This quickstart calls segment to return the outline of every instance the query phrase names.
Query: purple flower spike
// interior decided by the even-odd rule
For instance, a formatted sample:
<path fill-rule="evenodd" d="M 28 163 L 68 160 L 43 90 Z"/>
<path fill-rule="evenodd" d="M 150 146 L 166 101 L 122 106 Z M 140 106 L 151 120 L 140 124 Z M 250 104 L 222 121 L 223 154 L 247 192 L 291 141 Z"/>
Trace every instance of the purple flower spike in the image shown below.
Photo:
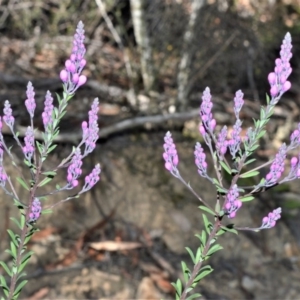
<path fill-rule="evenodd" d="M 44 112 L 42 113 L 42 117 L 45 130 L 47 131 L 48 127 L 52 124 L 52 113 L 54 108 L 53 103 L 53 97 L 52 97 L 50 92 L 48 91 L 47 91 L 44 104 Z"/>
<path fill-rule="evenodd" d="M 167 132 L 164 138 L 164 142 L 165 142 L 163 146 L 165 151 L 163 154 L 163 157 L 165 161 L 165 168 L 169 171 L 176 177 L 178 177 L 179 173 L 177 167 L 179 160 L 177 153 L 176 147 L 174 143 L 170 132 Z"/>
<path fill-rule="evenodd" d="M 292 157 L 290 161 L 291 166 L 290 169 L 289 173 L 285 178 L 280 181 L 280 183 L 291 181 L 300 178 L 300 155 L 299 153 L 299 158 L 295 157 Z"/>
<path fill-rule="evenodd" d="M 236 118 L 239 119 L 239 113 L 244 103 L 243 96 L 244 98 L 244 95 L 241 90 L 238 90 L 235 95 L 234 102 L 234 110 Z"/>
<path fill-rule="evenodd" d="M 240 119 L 237 119 L 235 124 L 231 133 L 231 137 L 228 142 L 229 149 L 232 156 L 234 159 L 236 156 L 236 155 L 240 149 L 241 139 L 240 134 L 242 130 L 241 125 L 242 127 L 242 121 L 241 123 Z"/>
<path fill-rule="evenodd" d="M 275 67 L 274 71 L 268 75 L 268 80 L 271 86 L 270 93 L 272 98 L 271 105 L 275 105 L 279 100 L 283 93 L 287 92 L 291 87 L 291 83 L 287 80 L 292 71 L 292 69 L 289 62 L 292 56 L 291 49 L 292 49 L 291 38 L 291 34 L 287 32 L 281 46 L 280 57 L 275 60 Z"/>
<path fill-rule="evenodd" d="M 99 176 L 101 172 L 100 164 L 97 164 L 90 174 L 85 177 L 85 184 L 81 192 L 85 192 L 89 190 L 100 180 L 100 176 Z"/>
<path fill-rule="evenodd" d="M 236 184 L 232 186 L 232 187 L 228 192 L 226 196 L 225 208 L 227 212 L 228 216 L 228 218 L 234 218 L 236 215 L 237 210 L 241 208 L 242 204 L 242 203 L 239 199 L 238 201 L 239 193 L 238 188 Z"/>
<path fill-rule="evenodd" d="M 279 207 L 268 214 L 268 216 L 264 217 L 262 221 L 262 225 L 261 225 L 260 229 L 268 229 L 274 227 L 276 225 L 276 221 L 281 218 L 281 215 L 282 209 Z"/>
<path fill-rule="evenodd" d="M 199 175 L 203 177 L 207 177 L 207 164 L 205 160 L 206 156 L 202 147 L 200 143 L 198 141 L 196 144 L 194 153 L 195 157 L 195 163 L 198 169 L 198 171 Z"/>
<path fill-rule="evenodd" d="M 227 150 L 228 143 L 226 139 L 227 137 L 227 128 L 228 127 L 224 126 L 218 136 L 218 139 L 216 145 L 217 152 L 220 159 L 221 160 L 222 160 Z"/>
<path fill-rule="evenodd" d="M 60 72 L 60 77 L 64 84 L 65 89 L 67 93 L 72 94 L 81 86 L 85 83 L 87 79 L 85 75 L 80 75 L 83 69 L 86 64 L 84 57 L 86 50 L 84 44 L 84 26 L 81 20 L 78 24 L 75 35 L 74 36 L 72 53 L 69 58 L 65 63 L 65 69 Z"/>
<path fill-rule="evenodd" d="M 207 87 L 204 91 L 203 93 L 201 106 L 200 107 L 200 116 L 202 120 L 205 130 L 208 131 L 213 132 L 216 126 L 216 122 L 215 118 L 214 120 L 211 112 L 213 105 L 211 99 L 210 89 Z"/>
<path fill-rule="evenodd" d="M 71 189 L 77 186 L 79 182 L 78 182 L 77 178 L 81 175 L 82 171 L 81 169 L 82 163 L 82 156 L 79 148 L 77 148 L 72 158 L 72 160 L 70 165 L 68 168 L 67 180 L 68 182 L 67 189 Z"/>
<path fill-rule="evenodd" d="M 265 187 L 271 186 L 277 183 L 284 171 L 284 162 L 286 157 L 287 151 L 287 147 L 285 143 L 279 148 L 279 150 L 277 154 L 276 153 L 275 159 L 271 165 L 270 170 L 270 171 L 266 176 L 266 180 L 264 184 Z"/>
<path fill-rule="evenodd" d="M 34 143 L 34 132 L 32 128 L 30 127 L 28 127 L 26 131 L 24 140 L 25 144 L 25 145 L 22 149 L 26 159 L 29 161 L 31 161 L 33 154 L 35 150 Z"/>
<path fill-rule="evenodd" d="M 289 146 L 289 150 L 293 149 L 299 146 L 300 144 L 300 123 L 298 123 L 298 125 L 297 129 L 294 130 L 290 137 L 291 142 Z"/>
<path fill-rule="evenodd" d="M 1 143 L 0 146 L 0 186 L 4 187 L 7 179 L 8 178 L 2 163 L 3 161 L 3 154 L 4 152 L 1 146 Z"/>
<path fill-rule="evenodd" d="M 14 121 L 15 121 L 14 117 L 12 115 L 12 111 L 11 106 L 8 100 L 6 100 L 4 106 L 4 111 L 3 109 L 4 114 L 3 119 L 7 126 L 12 130 L 13 130 Z"/>
<path fill-rule="evenodd" d="M 90 153 L 95 149 L 96 145 L 96 141 L 97 141 L 99 136 L 98 117 L 99 103 L 98 98 L 95 98 L 91 107 L 91 109 L 89 112 L 89 122 L 84 121 L 82 124 L 83 136 L 83 140 L 85 144 L 84 157 Z"/>
<path fill-rule="evenodd" d="M 28 113 L 29 113 L 31 118 L 35 117 L 34 116 L 34 112 L 36 107 L 35 99 L 34 98 L 35 94 L 34 89 L 31 82 L 29 82 L 27 86 L 27 90 L 26 95 L 27 93 L 27 100 L 26 98 L 25 103 Z"/>
<path fill-rule="evenodd" d="M 40 216 L 42 210 L 40 200 L 37 198 L 35 198 L 32 204 L 30 213 L 29 214 L 29 218 L 30 218 L 29 222 L 36 222 L 37 220 Z"/>

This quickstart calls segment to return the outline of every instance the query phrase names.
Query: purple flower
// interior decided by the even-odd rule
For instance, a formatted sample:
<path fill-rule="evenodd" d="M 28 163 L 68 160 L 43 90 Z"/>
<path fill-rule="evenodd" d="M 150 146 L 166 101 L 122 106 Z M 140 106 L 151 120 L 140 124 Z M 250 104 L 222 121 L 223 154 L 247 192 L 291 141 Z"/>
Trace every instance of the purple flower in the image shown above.
<path fill-rule="evenodd" d="M 67 189 L 71 189 L 77 186 L 79 182 L 78 182 L 77 178 L 81 175 L 82 171 L 81 169 L 82 163 L 82 156 L 79 148 L 77 148 L 74 153 L 72 158 L 70 166 L 68 168 L 67 180 L 68 182 Z"/>
<path fill-rule="evenodd" d="M 167 132 L 164 138 L 164 146 L 163 144 L 164 150 L 163 157 L 165 161 L 165 168 L 169 171 L 176 177 L 178 176 L 178 171 L 177 166 L 179 162 L 179 159 L 177 153 L 176 147 L 174 143 L 170 132 Z"/>
<path fill-rule="evenodd" d="M 0 141 L 0 186 L 4 187 L 7 179 L 7 175 L 3 166 L 3 156 L 4 152 Z"/>
<path fill-rule="evenodd" d="M 284 162 L 286 157 L 287 151 L 287 147 L 285 143 L 279 148 L 279 149 L 278 153 L 276 155 L 274 160 L 272 164 L 271 163 L 270 171 L 266 176 L 266 180 L 264 184 L 265 187 L 271 186 L 277 183 L 284 171 Z"/>
<path fill-rule="evenodd" d="M 287 79 L 291 73 L 292 69 L 289 62 L 292 56 L 291 49 L 292 49 L 291 38 L 291 34 L 287 32 L 281 46 L 280 57 L 275 60 L 275 67 L 274 72 L 271 72 L 268 76 L 268 80 L 271 87 L 270 92 L 272 99 L 270 103 L 274 105 L 278 102 L 283 93 L 290 89 L 291 83 Z"/>
<path fill-rule="evenodd" d="M 101 172 L 100 164 L 97 164 L 90 174 L 85 177 L 85 184 L 83 188 L 82 189 L 81 193 L 89 190 L 100 180 L 100 176 L 99 176 Z"/>
<path fill-rule="evenodd" d="M 290 137 L 291 142 L 288 148 L 289 148 L 289 150 L 293 149 L 299 146 L 300 144 L 300 123 L 298 123 L 298 125 L 297 129 L 294 130 Z"/>
<path fill-rule="evenodd" d="M 27 97 L 26 101 L 25 99 L 25 103 L 28 113 L 29 113 L 31 118 L 35 117 L 34 116 L 34 112 L 36 107 L 35 99 L 34 98 L 35 94 L 34 89 L 31 82 L 28 82 L 27 89 L 27 93 L 26 91 Z"/>
<path fill-rule="evenodd" d="M 200 116 L 202 120 L 204 127 L 205 131 L 208 131 L 213 132 L 216 126 L 216 121 L 213 117 L 211 112 L 213 105 L 211 99 L 210 89 L 207 87 L 204 91 L 203 93 L 201 106 L 200 107 Z"/>
<path fill-rule="evenodd" d="M 228 143 L 226 139 L 227 135 L 227 128 L 228 127 L 224 126 L 223 127 L 220 133 L 219 133 L 216 145 L 217 152 L 220 159 L 221 160 L 222 160 L 227 150 Z"/>
<path fill-rule="evenodd" d="M 48 91 L 47 91 L 44 104 L 44 112 L 42 113 L 42 117 L 45 130 L 47 131 L 48 127 L 52 124 L 53 120 L 52 117 L 52 113 L 54 108 L 53 103 L 53 97 L 52 97 L 50 92 Z"/>
<path fill-rule="evenodd" d="M 83 69 L 86 64 L 84 57 L 86 50 L 83 42 L 85 37 L 84 34 L 84 26 L 82 21 L 80 21 L 77 26 L 76 32 L 74 36 L 72 53 L 69 59 L 65 63 L 65 69 L 60 72 L 60 77 L 64 84 L 65 91 L 70 94 L 74 93 L 79 87 L 85 83 L 87 79 L 85 75 L 80 75 Z"/>
<path fill-rule="evenodd" d="M 198 141 L 196 144 L 194 153 L 195 157 L 195 163 L 198 169 L 198 171 L 199 175 L 203 177 L 207 177 L 207 164 L 205 160 L 206 156 L 202 147 L 200 143 Z"/>
<path fill-rule="evenodd" d="M 83 136 L 83 140 L 85 144 L 85 148 L 83 156 L 85 157 L 86 155 L 90 153 L 95 149 L 96 145 L 96 141 L 97 141 L 99 136 L 98 117 L 99 103 L 98 98 L 95 98 L 91 107 L 91 109 L 89 112 L 89 122 L 84 121 L 82 124 Z"/>
<path fill-rule="evenodd" d="M 239 119 L 239 113 L 244 103 L 243 96 L 244 98 L 244 95 L 241 90 L 238 90 L 235 95 L 234 102 L 234 110 L 236 118 Z"/>
<path fill-rule="evenodd" d="M 300 155 L 299 153 L 299 158 L 295 157 L 292 157 L 290 161 L 291 167 L 288 175 L 283 179 L 279 182 L 281 183 L 291 181 L 300 178 Z"/>
<path fill-rule="evenodd" d="M 276 225 L 276 221 L 281 218 L 281 215 L 282 209 L 279 207 L 268 214 L 268 216 L 264 217 L 262 221 L 262 225 L 261 225 L 260 229 L 268 229 L 274 227 Z"/>
<path fill-rule="evenodd" d="M 29 222 L 36 222 L 37 220 L 40 216 L 42 210 L 40 200 L 37 198 L 36 197 L 32 203 L 31 209 L 29 214 L 29 218 L 30 218 Z"/>
<path fill-rule="evenodd" d="M 4 106 L 4 111 L 3 109 L 4 114 L 3 119 L 7 126 L 12 130 L 14 123 L 15 120 L 13 116 L 12 115 L 12 111 L 11 106 L 8 100 L 6 100 Z"/>
<path fill-rule="evenodd" d="M 242 207 L 242 203 L 239 199 L 238 201 L 239 193 L 238 188 L 236 184 L 234 185 L 233 185 L 231 189 L 230 188 L 226 196 L 225 204 L 225 208 L 227 212 L 228 216 L 228 218 L 234 218 L 236 215 L 237 210 Z"/>
<path fill-rule="evenodd" d="M 33 154 L 35 150 L 34 143 L 34 132 L 32 128 L 30 127 L 28 127 L 26 131 L 24 141 L 25 145 L 22 149 L 26 159 L 29 161 L 31 161 Z"/>
<path fill-rule="evenodd" d="M 242 124 L 241 120 L 239 119 L 237 119 L 234 126 L 233 125 L 233 129 L 231 133 L 231 137 L 228 141 L 228 145 L 232 156 L 234 159 L 236 156 L 236 155 L 240 149 L 241 139 L 240 134 L 242 130 L 241 126 Z"/>

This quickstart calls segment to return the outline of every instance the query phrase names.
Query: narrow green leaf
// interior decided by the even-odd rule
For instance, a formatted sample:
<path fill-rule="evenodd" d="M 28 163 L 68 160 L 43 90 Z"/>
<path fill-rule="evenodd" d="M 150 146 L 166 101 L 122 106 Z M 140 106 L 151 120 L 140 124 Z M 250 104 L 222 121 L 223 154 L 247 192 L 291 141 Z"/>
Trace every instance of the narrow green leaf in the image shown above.
<path fill-rule="evenodd" d="M 52 181 L 53 178 L 49 177 L 47 177 L 43 179 L 38 185 L 38 187 L 41 187 L 45 185 L 51 181 Z"/>
<path fill-rule="evenodd" d="M 51 209 L 46 209 L 42 210 L 41 214 L 49 214 L 53 212 Z"/>
<path fill-rule="evenodd" d="M 186 299 L 186 300 L 190 300 L 201 297 L 202 295 L 200 293 L 196 293 L 196 294 L 191 295 L 187 298 Z"/>
<path fill-rule="evenodd" d="M 23 214 L 22 213 L 20 219 L 20 223 L 21 229 L 23 229 L 25 225 L 26 219 L 25 215 Z"/>
<path fill-rule="evenodd" d="M 256 198 L 252 197 L 254 196 L 246 196 L 238 199 L 241 200 L 239 201 L 246 202 L 251 201 Z"/>
<path fill-rule="evenodd" d="M 242 174 L 238 177 L 242 178 L 246 178 L 253 177 L 259 174 L 259 171 L 251 171 L 247 172 L 243 174 Z"/>
<path fill-rule="evenodd" d="M 19 268 L 18 269 L 18 273 L 21 273 L 24 268 L 27 264 L 29 260 L 34 253 L 33 251 L 29 251 L 29 252 L 25 254 L 22 258 L 22 260 Z"/>
<path fill-rule="evenodd" d="M 212 246 L 208 251 L 206 255 L 206 256 L 210 256 L 214 253 L 224 248 L 218 244 L 216 244 Z"/>
<path fill-rule="evenodd" d="M 11 231 L 13 230 L 8 229 L 7 231 L 10 236 L 12 241 L 15 245 L 17 248 L 19 244 L 16 238 L 17 237 L 19 236 L 17 235 L 16 235 Z"/>
<path fill-rule="evenodd" d="M 206 207 L 207 206 L 199 206 L 200 209 L 206 212 L 207 212 L 212 215 L 215 216 L 215 214 L 211 209 Z"/>
<path fill-rule="evenodd" d="M 257 135 L 257 139 L 259 139 L 266 134 L 266 130 L 263 130 Z"/>
<path fill-rule="evenodd" d="M 244 166 L 250 164 L 255 161 L 257 160 L 254 158 L 252 159 L 251 159 L 245 162 L 244 165 Z"/>
<path fill-rule="evenodd" d="M 57 172 L 53 171 L 45 171 L 47 172 L 42 172 L 42 175 L 47 176 L 52 176 L 52 177 L 56 176 Z"/>
<path fill-rule="evenodd" d="M 197 251 L 195 261 L 196 259 L 196 263 L 198 263 L 200 260 L 202 255 L 202 251 L 201 248 L 198 248 Z"/>
<path fill-rule="evenodd" d="M 220 164 L 225 171 L 230 175 L 231 175 L 231 170 L 226 164 L 224 161 L 219 161 Z"/>
<path fill-rule="evenodd" d="M 19 177 L 16 177 L 17 181 L 28 191 L 29 191 L 29 188 L 23 179 Z"/>
<path fill-rule="evenodd" d="M 212 226 L 212 225 L 207 218 L 205 214 L 202 214 L 203 219 L 205 227 L 207 234 L 211 234 L 210 233 Z"/>
<path fill-rule="evenodd" d="M 20 283 L 19 284 L 15 290 L 14 295 L 15 296 L 17 296 L 21 291 L 23 287 L 27 284 L 28 280 L 24 280 Z"/>
<path fill-rule="evenodd" d="M 10 242 L 10 247 L 11 253 L 14 259 L 16 259 L 17 253 L 17 249 L 14 243 L 12 242 Z"/>
<path fill-rule="evenodd" d="M 0 264 L 6 272 L 11 278 L 12 274 L 12 273 L 8 266 L 7 266 L 5 262 L 1 261 L 0 260 Z M 2 280 L 2 276 L 5 281 L 5 279 L 2 275 L 1 277 L 1 281 Z M 1 283 L 2 285 L 2 282 Z"/>
<path fill-rule="evenodd" d="M 55 144 L 50 147 L 49 148 L 47 151 L 47 154 L 51 153 L 57 146 L 57 144 Z"/>
<path fill-rule="evenodd" d="M 207 266 L 210 268 L 202 269 L 200 270 L 200 274 L 197 276 L 196 277 L 194 281 L 195 282 L 197 283 L 202 279 L 211 273 L 214 270 L 210 267 L 212 266 Z"/>
<path fill-rule="evenodd" d="M 194 264 L 197 263 L 195 261 L 195 257 L 192 251 L 189 247 L 185 247 L 185 248 L 189 254 Z"/>
<path fill-rule="evenodd" d="M 189 278 L 190 274 L 190 270 L 189 269 L 184 261 L 181 261 L 182 270 L 185 282 L 187 282 Z"/>

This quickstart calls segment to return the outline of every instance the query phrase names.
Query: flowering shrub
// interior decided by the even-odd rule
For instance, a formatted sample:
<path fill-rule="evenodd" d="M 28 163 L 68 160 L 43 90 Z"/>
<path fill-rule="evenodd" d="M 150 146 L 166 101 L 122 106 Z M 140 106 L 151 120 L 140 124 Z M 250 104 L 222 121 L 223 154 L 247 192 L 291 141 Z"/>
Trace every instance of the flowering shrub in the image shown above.
<path fill-rule="evenodd" d="M 201 144 L 197 142 L 194 153 L 196 165 L 199 175 L 210 181 L 215 187 L 217 195 L 216 205 L 212 207 L 206 200 L 201 198 L 182 177 L 178 169 L 179 160 L 176 148 L 170 132 L 166 133 L 164 140 L 164 150 L 163 157 L 165 161 L 165 167 L 172 175 L 180 180 L 202 203 L 200 209 L 213 217 L 211 222 L 204 212 L 203 217 L 205 229 L 197 236 L 201 244 L 194 254 L 191 249 L 186 248 L 192 260 L 194 266 L 192 270 L 182 261 L 183 282 L 179 279 L 173 284 L 176 291 L 176 299 L 192 299 L 200 297 L 200 293 L 193 293 L 193 288 L 206 276 L 213 271 L 210 265 L 204 265 L 205 261 L 213 254 L 223 248 L 216 242 L 218 237 L 226 232 L 236 233 L 240 230 L 258 231 L 274 227 L 281 216 L 281 207 L 275 209 L 262 219 L 262 224 L 259 228 L 239 227 L 234 224 L 225 225 L 226 218 L 234 219 L 245 202 L 253 200 L 255 195 L 282 183 L 300 178 L 300 156 L 290 158 L 290 172 L 284 177 L 285 161 L 288 152 L 300 145 L 300 123 L 291 135 L 289 145 L 283 144 L 274 158 L 260 166 L 243 173 L 245 167 L 256 161 L 251 156 L 259 146 L 259 139 L 266 134 L 265 128 L 273 113 L 274 108 L 284 93 L 290 89 L 291 83 L 287 80 L 292 70 L 289 62 L 292 56 L 291 49 L 291 35 L 287 33 L 281 46 L 280 57 L 275 60 L 275 70 L 268 75 L 268 80 L 270 84 L 270 94 L 271 98 L 267 96 L 267 107 L 261 107 L 259 120 L 254 120 L 254 128 L 249 127 L 245 137 L 241 137 L 242 122 L 238 116 L 244 103 L 242 91 L 237 91 L 234 100 L 234 112 L 236 120 L 230 135 L 228 133 L 227 127 L 223 126 L 219 133 L 215 131 L 217 123 L 212 114 L 213 105 L 209 88 L 204 89 L 200 111 L 201 123 L 198 128 L 212 157 L 215 176 L 208 175 L 207 170 L 206 154 Z M 253 177 L 259 175 L 259 169 L 270 165 L 270 172 L 254 186 L 239 187 L 238 179 Z M 223 172 L 227 172 L 232 178 L 229 186 L 224 184 Z M 226 153 L 231 156 L 231 160 L 227 159 Z"/>
<path fill-rule="evenodd" d="M 27 245 L 34 232 L 38 231 L 37 222 L 42 214 L 49 213 L 54 206 L 72 199 L 89 190 L 99 181 L 101 169 L 98 163 L 90 174 L 85 177 L 85 183 L 79 192 L 57 202 L 51 206 L 45 207 L 41 204 L 47 199 L 47 195 L 52 195 L 65 190 L 71 190 L 79 185 L 79 178 L 82 173 L 82 160 L 95 149 L 98 136 L 98 98 L 94 100 L 90 110 L 88 122 L 84 121 L 82 125 L 83 135 L 81 142 L 71 152 L 55 169 L 45 170 L 44 162 L 48 156 L 56 147 L 54 143 L 55 138 L 59 133 L 59 124 L 66 111 L 67 106 L 77 89 L 87 81 L 86 76 L 81 74 L 86 62 L 84 58 L 85 51 L 84 40 L 84 24 L 80 21 L 77 27 L 73 42 L 72 54 L 65 64 L 65 69 L 60 72 L 60 77 L 63 83 L 64 91 L 62 97 L 57 96 L 58 105 L 54 105 L 51 93 L 47 90 L 42 117 L 44 131 L 42 135 L 42 141 L 36 141 L 34 134 L 34 116 L 36 105 L 33 85 L 29 82 L 27 86 L 27 97 L 25 105 L 30 117 L 30 124 L 26 131 L 23 144 L 14 128 L 14 118 L 10 103 L 6 100 L 4 106 L 3 117 L 0 116 L 0 185 L 6 194 L 12 198 L 20 213 L 20 219 L 11 218 L 21 231 L 17 233 L 7 230 L 11 239 L 10 248 L 6 251 L 12 256 L 12 262 L 8 264 L 2 261 L 0 264 L 10 278 L 0 275 L 0 285 L 6 298 L 2 297 L 1 299 L 17 299 L 28 280 L 21 280 L 25 274 L 23 270 L 34 252 L 26 250 Z M 26 180 L 15 162 L 14 155 L 7 146 L 1 131 L 4 122 L 8 126 L 17 144 L 22 150 L 24 157 L 24 162 L 30 173 L 30 180 Z M 19 174 L 17 180 L 26 191 L 22 195 L 18 195 L 10 177 L 6 172 L 3 163 L 3 154 L 8 155 Z M 58 169 L 67 168 L 66 184 L 62 187 L 56 186 L 54 190 L 46 195 L 40 195 L 39 189 L 50 182 L 55 177 Z"/>

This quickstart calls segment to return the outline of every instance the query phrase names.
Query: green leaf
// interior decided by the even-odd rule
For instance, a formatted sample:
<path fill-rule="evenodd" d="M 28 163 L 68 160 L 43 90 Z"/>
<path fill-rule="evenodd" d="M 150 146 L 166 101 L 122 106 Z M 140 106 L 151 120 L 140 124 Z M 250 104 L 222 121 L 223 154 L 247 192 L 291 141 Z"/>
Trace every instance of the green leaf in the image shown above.
<path fill-rule="evenodd" d="M 52 181 L 53 178 L 51 177 L 47 177 L 43 179 L 38 185 L 38 187 L 41 187 L 45 185 L 51 181 Z"/>
<path fill-rule="evenodd" d="M 16 287 L 14 294 L 12 295 L 16 296 L 20 293 L 23 287 L 27 284 L 28 280 L 23 280 L 22 282 L 18 284 L 17 289 Z"/>
<path fill-rule="evenodd" d="M 201 294 L 200 293 L 196 293 L 192 295 L 191 295 L 187 298 L 186 299 L 186 300 L 190 300 L 201 297 Z"/>
<path fill-rule="evenodd" d="M 17 248 L 19 244 L 16 238 L 20 236 L 14 234 L 12 231 L 13 230 L 8 229 L 7 231 L 10 236 L 12 241 L 15 245 Z"/>
<path fill-rule="evenodd" d="M 238 234 L 238 232 L 236 229 L 235 230 L 233 226 L 234 226 L 233 224 L 229 224 L 225 226 L 221 226 L 221 229 L 227 232 L 232 232 L 230 233 Z"/>
<path fill-rule="evenodd" d="M 12 277 L 12 273 L 8 266 L 7 266 L 5 262 L 1 261 L 0 260 L 0 264 L 9 276 Z M 1 278 L 3 277 L 2 275 Z M 5 281 L 5 278 L 4 279 Z"/>
<path fill-rule="evenodd" d="M 20 219 L 21 230 L 22 229 L 23 229 L 25 225 L 26 219 L 25 215 L 23 214 L 21 214 Z"/>
<path fill-rule="evenodd" d="M 246 178 L 253 177 L 259 174 L 259 171 L 251 171 L 247 172 L 243 174 L 242 174 L 238 177 L 242 178 Z"/>
<path fill-rule="evenodd" d="M 49 148 L 47 151 L 47 154 L 51 153 L 57 146 L 57 144 L 55 144 L 50 147 Z"/>
<path fill-rule="evenodd" d="M 12 242 L 10 242 L 10 246 L 11 254 L 14 259 L 16 259 L 17 255 L 17 249 L 14 243 Z"/>
<path fill-rule="evenodd" d="M 185 262 L 181 261 L 182 270 L 185 282 L 187 282 L 189 278 L 190 275 L 190 271 Z"/>
<path fill-rule="evenodd" d="M 209 222 L 205 214 L 202 214 L 205 227 L 207 234 L 211 234 L 210 233 L 212 227 L 212 224 Z"/>
<path fill-rule="evenodd" d="M 204 266 L 204 267 L 200 269 L 199 275 L 196 276 L 194 280 L 194 282 L 198 283 L 199 281 L 208 275 L 213 271 L 213 268 L 209 265 L 208 265 Z"/>
<path fill-rule="evenodd" d="M 200 260 L 203 260 L 201 259 L 202 253 L 202 249 L 200 248 L 197 249 L 196 257 L 195 258 L 197 264 Z"/>
<path fill-rule="evenodd" d="M 223 247 L 218 244 L 216 244 L 212 246 L 208 251 L 206 255 L 206 256 L 210 256 L 214 253 L 218 251 L 223 249 Z"/>
<path fill-rule="evenodd" d="M 241 198 L 239 198 L 240 201 L 245 202 L 251 201 L 255 199 L 255 197 L 251 196 L 245 196 Z"/>
<path fill-rule="evenodd" d="M 185 248 L 189 254 L 194 264 L 196 264 L 195 257 L 192 251 L 189 247 L 185 247 Z"/>
<path fill-rule="evenodd" d="M 17 181 L 28 191 L 31 190 L 29 188 L 23 179 L 19 177 L 16 177 Z"/>
<path fill-rule="evenodd" d="M 5 279 L 4 276 L 0 276 L 0 285 L 2 288 L 5 295 L 8 296 L 9 292 L 9 288 L 8 287 Z M 2 297 L 1 299 L 5 299 L 4 300 L 6 299 Z"/>
<path fill-rule="evenodd" d="M 46 209 L 42 210 L 41 214 L 44 215 L 45 214 L 49 214 L 53 212 L 51 209 Z"/>
<path fill-rule="evenodd" d="M 222 167 L 227 173 L 231 175 L 232 171 L 231 173 L 231 170 L 224 161 L 219 161 L 219 162 Z"/>
<path fill-rule="evenodd" d="M 21 264 L 20 265 L 18 269 L 18 273 L 21 273 L 24 268 L 27 264 L 29 260 L 34 253 L 33 251 L 29 251 L 29 252 L 25 254 L 22 258 Z"/>
<path fill-rule="evenodd" d="M 266 134 L 266 130 L 263 130 L 257 135 L 257 139 L 259 139 Z"/>
<path fill-rule="evenodd" d="M 205 206 L 199 206 L 200 209 L 206 212 L 207 212 L 212 215 L 215 216 L 215 213 L 209 208 Z"/>
<path fill-rule="evenodd" d="M 255 161 L 257 160 L 254 158 L 252 159 L 251 159 L 245 162 L 244 165 L 244 166 L 250 164 Z"/>
<path fill-rule="evenodd" d="M 180 279 L 177 279 L 176 284 L 176 288 L 175 288 L 179 296 L 180 295 L 182 294 L 182 284 Z"/>

